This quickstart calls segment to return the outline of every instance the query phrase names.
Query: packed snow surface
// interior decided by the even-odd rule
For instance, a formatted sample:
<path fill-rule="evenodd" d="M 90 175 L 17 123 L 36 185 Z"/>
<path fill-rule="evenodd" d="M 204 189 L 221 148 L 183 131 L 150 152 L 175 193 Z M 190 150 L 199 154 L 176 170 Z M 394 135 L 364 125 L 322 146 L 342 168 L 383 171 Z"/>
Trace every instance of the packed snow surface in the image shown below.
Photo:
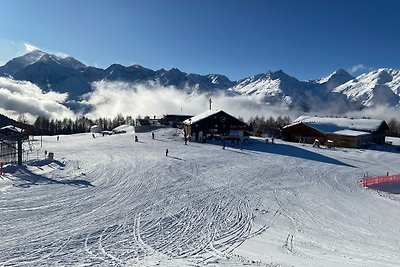
<path fill-rule="evenodd" d="M 333 149 L 315 148 L 278 140 L 273 144 L 254 139 L 242 149 L 229 146 L 224 150 L 220 144 L 184 143 L 181 134 L 175 129 L 156 130 L 154 141 L 149 133 L 137 133 L 140 142 L 134 142 L 134 134 L 105 136 L 85 134 L 55 137 L 43 137 L 43 148 L 38 141 L 29 157 L 33 160 L 24 168 L 6 167 L 7 172 L 0 180 L 0 266 L 244 266 L 398 266 L 400 261 L 400 202 L 396 196 L 362 187 L 359 183 L 365 173 L 380 175 L 399 172 L 400 153 L 340 148 Z M 44 151 L 55 153 L 53 161 L 43 160 Z"/>

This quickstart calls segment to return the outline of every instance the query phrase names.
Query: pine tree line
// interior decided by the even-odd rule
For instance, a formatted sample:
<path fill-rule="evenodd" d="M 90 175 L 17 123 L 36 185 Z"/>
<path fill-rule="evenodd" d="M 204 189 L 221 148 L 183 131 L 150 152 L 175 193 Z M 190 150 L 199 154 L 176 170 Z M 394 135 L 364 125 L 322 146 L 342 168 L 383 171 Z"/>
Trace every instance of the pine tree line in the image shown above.
<path fill-rule="evenodd" d="M 399 137 L 400 137 L 400 121 L 394 118 L 391 118 L 388 122 L 387 120 L 387 124 L 389 128 L 389 130 L 387 134 L 388 136 Z"/>
<path fill-rule="evenodd" d="M 69 134 L 84 133 L 90 131 L 91 126 L 96 125 L 100 125 L 103 130 L 111 130 L 116 127 L 125 124 L 134 125 L 134 120 L 132 116 L 128 116 L 124 117 L 122 114 L 118 114 L 114 119 L 106 118 L 100 118 L 93 120 L 88 118 L 84 116 L 74 119 L 68 118 L 60 119 L 51 119 L 41 116 L 36 119 L 33 125 L 34 127 L 34 135 L 50 135 Z"/>
<path fill-rule="evenodd" d="M 275 119 L 274 117 L 270 116 L 266 118 L 263 116 L 260 117 L 258 116 L 254 117 L 251 117 L 248 123 L 250 129 L 248 130 L 252 131 L 255 136 L 270 135 L 268 136 L 280 137 L 282 128 L 287 125 L 288 125 L 292 122 L 291 121 L 290 117 L 286 116 L 282 117 L 283 116 L 279 116 Z"/>
<path fill-rule="evenodd" d="M 134 125 L 135 119 L 131 116 L 124 117 L 122 114 L 118 114 L 114 119 L 108 118 L 100 118 L 93 120 L 85 117 L 85 116 L 77 118 L 73 120 L 71 118 L 57 119 L 50 119 L 40 116 L 36 120 L 33 125 L 35 135 L 48 135 L 71 134 L 89 132 L 92 125 L 100 125 L 103 130 L 111 130 L 116 127 L 123 124 Z M 278 116 L 276 119 L 270 115 L 268 118 L 256 116 L 250 118 L 248 122 L 249 128 L 256 136 L 261 136 L 266 134 L 278 137 L 282 128 L 292 122 L 289 116 Z M 400 122 L 395 117 L 386 122 L 389 127 L 388 136 L 400 137 Z M 25 122 L 25 118 L 19 118 L 18 122 Z M 138 118 L 142 118 L 139 115 Z"/>

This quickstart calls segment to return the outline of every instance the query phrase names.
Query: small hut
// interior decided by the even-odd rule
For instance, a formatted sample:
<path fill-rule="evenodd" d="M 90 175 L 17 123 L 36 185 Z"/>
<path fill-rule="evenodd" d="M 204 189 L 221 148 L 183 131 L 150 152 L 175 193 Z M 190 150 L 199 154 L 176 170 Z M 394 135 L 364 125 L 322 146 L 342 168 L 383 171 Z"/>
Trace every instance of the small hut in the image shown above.
<path fill-rule="evenodd" d="M 91 125 L 90 132 L 93 133 L 101 133 L 102 129 L 103 130 L 101 126 L 99 125 L 93 125 L 92 127 Z"/>

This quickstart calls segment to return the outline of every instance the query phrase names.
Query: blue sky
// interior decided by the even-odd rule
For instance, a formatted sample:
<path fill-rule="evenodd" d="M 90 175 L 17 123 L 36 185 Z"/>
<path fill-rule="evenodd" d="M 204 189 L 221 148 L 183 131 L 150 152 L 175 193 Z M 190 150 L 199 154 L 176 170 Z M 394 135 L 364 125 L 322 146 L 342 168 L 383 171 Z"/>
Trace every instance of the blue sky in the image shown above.
<path fill-rule="evenodd" d="M 236 1 L 144 0 L 136 1 L 124 0 L 57 0 L 6 0 L 1 2 L 0 64 L 27 51 L 24 44 L 31 44 L 46 52 L 68 54 L 88 65 L 104 68 L 115 62 L 126 66 L 137 64 L 154 69 L 177 67 L 183 71 L 201 74 L 218 73 L 227 75 L 232 81 L 271 70 L 282 70 L 299 79 L 315 79 L 329 74 L 340 67 L 347 70 L 356 69 L 355 75 L 376 68 L 387 67 L 400 69 L 400 20 L 398 16 L 400 2 L 395 0 L 336 1 L 288 0 L 276 1 L 263 0 Z"/>

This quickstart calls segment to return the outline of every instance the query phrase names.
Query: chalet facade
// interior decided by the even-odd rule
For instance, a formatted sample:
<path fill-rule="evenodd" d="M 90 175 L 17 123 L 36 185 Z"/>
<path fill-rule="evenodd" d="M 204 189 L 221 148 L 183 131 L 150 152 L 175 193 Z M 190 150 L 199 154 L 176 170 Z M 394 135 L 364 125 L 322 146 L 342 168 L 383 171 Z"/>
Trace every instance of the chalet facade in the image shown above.
<path fill-rule="evenodd" d="M 205 142 L 208 140 L 221 140 L 242 141 L 248 138 L 248 135 L 245 130 L 247 124 L 235 117 L 221 110 L 210 110 L 185 120 L 183 123 L 184 130 L 186 138 L 192 141 Z"/>
<path fill-rule="evenodd" d="M 325 118 L 305 116 L 301 116 L 291 124 L 284 127 L 282 132 L 285 139 L 289 141 L 298 142 L 313 143 L 317 138 L 323 145 L 329 140 L 334 146 L 356 148 L 366 147 L 369 143 L 381 144 L 385 144 L 385 133 L 389 128 L 385 121 L 381 120 L 363 119 L 333 118 Z"/>

